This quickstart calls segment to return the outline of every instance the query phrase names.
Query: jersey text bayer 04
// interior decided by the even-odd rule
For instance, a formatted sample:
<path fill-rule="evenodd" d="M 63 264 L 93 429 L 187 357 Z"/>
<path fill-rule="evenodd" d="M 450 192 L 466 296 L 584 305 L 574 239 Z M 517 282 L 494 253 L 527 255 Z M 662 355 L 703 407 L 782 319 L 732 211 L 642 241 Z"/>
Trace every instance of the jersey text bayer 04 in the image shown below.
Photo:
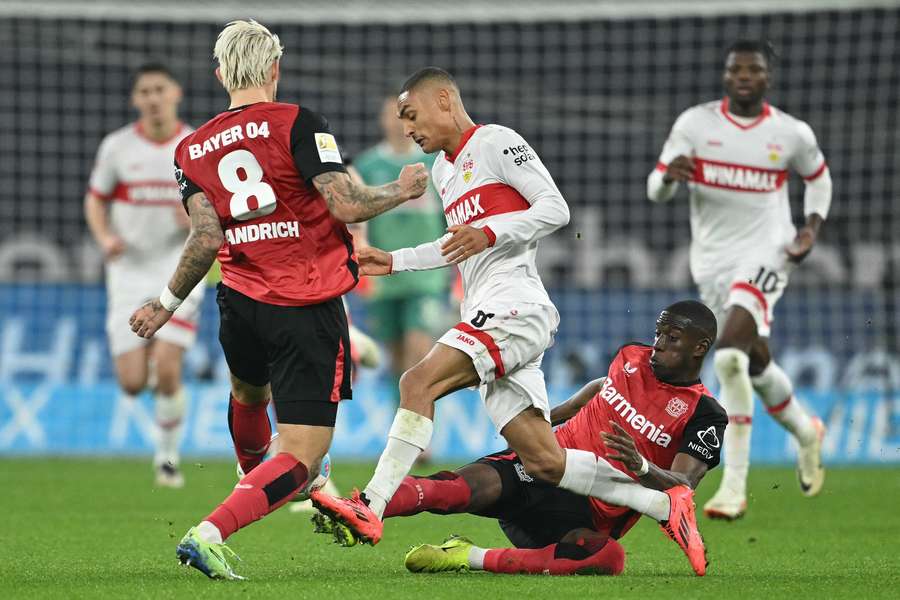
<path fill-rule="evenodd" d="M 569 213 L 567 205 L 551 176 L 536 153 L 517 132 L 499 125 L 474 126 L 465 132 L 456 150 L 450 155 L 442 151 L 436 157 L 432 171 L 432 179 L 441 197 L 448 226 L 467 225 L 482 229 L 488 236 L 490 247 L 459 264 L 464 290 L 461 312 L 464 316 L 486 302 L 515 302 L 553 306 L 538 274 L 535 262 L 539 240 L 568 223 Z M 437 241 L 392 252 L 394 271 L 421 270 L 447 266 L 440 250 L 451 234 L 447 234 Z"/>
<path fill-rule="evenodd" d="M 694 281 L 704 281 L 750 257 L 774 255 L 791 242 L 796 232 L 792 221 L 787 180 L 790 169 L 809 181 L 817 178 L 825 171 L 826 163 L 812 130 L 807 124 L 768 104 L 764 104 L 762 114 L 752 122 L 741 122 L 728 112 L 728 98 L 691 107 L 678 117 L 664 146 L 657 165 L 658 170 L 665 171 L 669 163 L 680 154 L 691 157 L 695 164 L 694 178 L 689 182 L 692 240 L 690 256 Z"/>
<path fill-rule="evenodd" d="M 330 214 L 325 201 L 310 181 L 316 176 L 331 171 L 345 171 L 336 141 L 323 117 L 303 107 L 286 103 L 262 102 L 229 110 L 215 117 L 179 143 L 175 158 L 176 174 L 184 203 L 193 194 L 202 191 L 215 209 L 225 235 L 225 241 L 218 254 L 224 284 L 260 302 L 286 306 L 317 304 L 344 294 L 355 285 L 358 276 L 351 236 L 344 225 Z"/>
<path fill-rule="evenodd" d="M 601 389 L 574 417 L 557 429 L 556 435 L 561 447 L 585 450 L 605 458 L 608 451 L 601 438 L 601 432 L 614 433 L 610 421 L 615 422 L 631 435 L 640 454 L 662 469 L 669 469 L 677 453 L 685 453 L 705 463 L 711 468 L 718 464 L 728 415 L 700 381 L 681 385 L 672 385 L 656 379 L 649 362 L 653 347 L 637 344 L 629 344 L 622 347 L 613 360 Z M 615 533 L 622 535 L 640 516 L 626 508 L 606 504 L 591 497 L 592 511 L 598 524 L 616 522 L 623 528 Z M 611 465 L 629 475 L 635 477 L 621 462 L 610 460 Z"/>

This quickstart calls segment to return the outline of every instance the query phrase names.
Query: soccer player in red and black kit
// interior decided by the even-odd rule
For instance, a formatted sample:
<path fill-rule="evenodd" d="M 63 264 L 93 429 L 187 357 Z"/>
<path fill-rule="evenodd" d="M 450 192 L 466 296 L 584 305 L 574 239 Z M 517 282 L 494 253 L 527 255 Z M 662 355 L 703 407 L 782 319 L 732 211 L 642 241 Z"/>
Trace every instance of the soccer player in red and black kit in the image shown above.
<path fill-rule="evenodd" d="M 428 176 L 423 164 L 406 166 L 396 181 L 377 188 L 364 186 L 348 177 L 336 142 L 324 118 L 305 107 L 275 102 L 282 50 L 278 37 L 255 21 L 234 21 L 219 34 L 214 52 L 219 64 L 216 74 L 230 95 L 230 107 L 183 140 L 176 149 L 176 175 L 192 227 L 176 271 L 158 299 L 144 305 L 131 317 L 132 329 L 143 337 L 151 337 L 167 320 L 218 257 L 224 279 L 217 296 L 221 318 L 219 336 L 231 375 L 229 424 L 240 466 L 245 474 L 226 500 L 183 538 L 177 548 L 178 559 L 213 578 L 239 579 L 229 564 L 224 540 L 233 533 L 278 508 L 313 479 L 331 442 L 339 400 L 350 398 L 350 341 L 341 296 L 357 284 L 357 265 L 351 238 L 344 223 L 364 221 L 425 192 Z M 271 437 L 267 408 L 270 398 L 274 402 L 279 435 L 279 454 L 261 464 Z"/>
<path fill-rule="evenodd" d="M 697 301 L 681 301 L 664 309 L 657 320 L 654 346 L 630 343 L 619 349 L 605 377 L 589 383 L 565 403 L 552 409 L 553 423 L 565 423 L 555 431 L 561 447 L 593 452 L 616 468 L 624 489 L 637 484 L 660 491 L 682 484 L 695 488 L 709 468 L 717 466 L 728 415 L 698 379 L 704 358 L 716 339 L 716 320 L 711 310 Z M 426 477 L 406 477 L 386 508 L 385 517 L 408 516 L 426 511 L 440 514 L 469 513 L 496 519 L 515 548 L 481 549 L 464 537 L 453 536 L 440 546 L 426 545 L 415 547 L 406 556 L 406 566 L 410 571 L 427 572 L 476 569 L 500 573 L 537 573 L 566 574 L 590 572 L 616 575 L 624 569 L 624 552 L 618 541 L 642 516 L 633 509 L 574 493 L 531 478 L 517 455 L 508 450 L 482 458 L 453 472 L 442 472 Z M 347 532 L 319 516 L 314 520 L 320 530 L 330 530 L 343 542 Z"/>

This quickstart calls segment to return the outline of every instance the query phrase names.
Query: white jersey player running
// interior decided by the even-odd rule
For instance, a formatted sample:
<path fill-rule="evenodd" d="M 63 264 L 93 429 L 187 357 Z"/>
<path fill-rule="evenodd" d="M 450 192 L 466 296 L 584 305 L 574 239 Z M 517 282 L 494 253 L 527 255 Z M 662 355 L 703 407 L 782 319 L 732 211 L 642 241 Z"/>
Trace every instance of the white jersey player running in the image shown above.
<path fill-rule="evenodd" d="M 430 444 L 435 401 L 454 390 L 478 385 L 487 413 L 523 464 L 528 476 L 573 492 L 629 507 L 659 520 L 682 524 L 669 535 L 687 553 L 698 575 L 706 572 L 703 545 L 693 517 L 692 490 L 682 485 L 663 491 L 645 488 L 592 452 L 561 448 L 551 430 L 549 403 L 540 364 L 544 352 L 552 343 L 560 319 L 536 271 L 537 241 L 569 223 L 567 203 L 534 150 L 516 132 L 498 125 L 476 126 L 466 112 L 453 78 L 444 70 L 428 66 L 408 79 L 398 99 L 399 116 L 407 132 L 427 153 L 439 151 L 431 175 L 442 199 L 449 233 L 436 241 L 388 253 L 371 247 L 358 251 L 362 275 L 387 275 L 392 272 L 431 269 L 459 264 L 465 289 L 461 322 L 447 332 L 423 359 L 400 378 L 400 406 L 373 477 L 362 494 L 343 500 L 317 491 L 311 495 L 314 506 L 349 529 L 354 538 L 373 544 L 379 541 L 383 528 L 381 520 L 386 506 L 418 456 Z"/>
<path fill-rule="evenodd" d="M 177 106 L 181 98 L 181 89 L 171 72 L 164 65 L 148 64 L 137 71 L 132 92 L 132 102 L 140 114 L 139 120 L 107 135 L 100 146 L 85 200 L 85 215 L 93 236 L 104 252 L 106 260 L 107 313 L 106 330 L 119 384 L 129 402 L 149 384 L 154 387 L 157 432 L 154 462 L 157 485 L 178 487 L 184 484 L 179 468 L 179 451 L 186 400 L 181 383 L 182 355 L 195 342 L 198 311 L 205 290 L 199 285 L 152 342 L 134 335 L 129 324 L 130 315 L 136 307 L 157 296 L 177 264 L 188 233 L 189 222 L 184 215 L 177 183 L 171 173 L 175 147 L 191 130 L 178 120 Z"/>
<path fill-rule="evenodd" d="M 735 519 L 746 511 L 746 489 L 753 407 L 752 390 L 756 390 L 769 412 L 799 442 L 798 473 L 802 492 L 809 497 L 818 493 L 825 479 L 820 455 L 825 426 L 795 400 L 790 379 L 771 358 L 768 343 L 774 306 L 783 293 L 792 270 L 809 252 L 828 213 L 831 199 L 831 180 L 825 160 L 810 126 L 763 101 L 768 86 L 771 55 L 768 45 L 751 41 L 738 41 L 727 52 L 724 76 L 726 98 L 692 107 L 678 117 L 665 144 L 656 169 L 648 178 L 648 196 L 655 202 L 671 200 L 680 182 L 686 182 L 690 191 L 692 242 L 690 252 L 691 273 L 704 302 L 718 315 L 720 333 L 714 363 L 722 388 L 720 396 L 731 420 L 725 434 L 725 470 L 719 492 L 705 505 L 705 512 L 712 518 Z M 805 226 L 797 231 L 792 221 L 787 182 L 789 170 L 798 173 L 805 181 Z"/>

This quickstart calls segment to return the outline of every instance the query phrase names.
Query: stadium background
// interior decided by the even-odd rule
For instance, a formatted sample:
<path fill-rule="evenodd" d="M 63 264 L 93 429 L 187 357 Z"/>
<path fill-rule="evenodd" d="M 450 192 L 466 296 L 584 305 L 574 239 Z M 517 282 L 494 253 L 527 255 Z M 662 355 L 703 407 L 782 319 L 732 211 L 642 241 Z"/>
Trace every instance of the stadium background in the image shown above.
<path fill-rule="evenodd" d="M 286 48 L 279 99 L 310 105 L 328 116 L 345 153 L 352 155 L 377 141 L 380 98 L 420 65 L 437 64 L 455 73 L 475 121 L 503 123 L 520 131 L 541 155 L 573 209 L 570 227 L 542 242 L 539 266 L 563 317 L 556 347 L 545 357 L 546 373 L 557 401 L 577 383 L 602 374 L 610 354 L 625 340 L 648 340 L 657 310 L 673 299 L 694 295 L 687 270 L 688 212 L 684 199 L 660 207 L 645 200 L 645 181 L 676 114 L 695 103 L 719 97 L 722 50 L 737 37 L 768 37 L 779 53 L 771 102 L 811 124 L 828 159 L 836 189 L 832 212 L 820 242 L 775 310 L 774 352 L 800 385 L 799 398 L 815 407 L 831 426 L 825 454 L 830 462 L 900 462 L 900 334 L 897 327 L 900 263 L 897 149 L 900 9 L 896 2 L 783 1 L 779 2 L 630 2 L 625 8 L 606 2 L 518 3 L 514 7 L 464 2 L 442 7 L 398 2 L 267 3 L 251 13 L 226 2 L 138 5 L 4 2 L 0 6 L 0 179 L 5 183 L 0 194 L 0 453 L 147 453 L 150 407 L 119 405 L 105 345 L 102 263 L 82 220 L 82 198 L 97 145 L 104 134 L 134 119 L 127 102 L 132 69 L 149 58 L 170 63 L 184 83 L 183 119 L 197 126 L 226 106 L 226 96 L 214 78 L 211 50 L 217 32 L 229 18 L 254 16 L 278 33 Z M 189 357 L 192 400 L 185 451 L 226 455 L 231 451 L 224 415 L 227 387 L 216 337 L 217 312 L 209 294 L 199 344 Z M 393 412 L 377 373 L 364 373 L 356 386 L 356 399 L 343 407 L 334 453 L 372 457 L 381 449 Z M 439 402 L 435 443 L 437 458 L 466 458 L 501 445 L 474 395 L 465 392 Z M 790 462 L 792 448 L 768 418 L 754 428 L 754 458 L 774 462 Z M 796 216 L 800 214 L 801 183 L 791 179 Z M 365 323 L 365 305 L 352 299 L 356 318 Z"/>

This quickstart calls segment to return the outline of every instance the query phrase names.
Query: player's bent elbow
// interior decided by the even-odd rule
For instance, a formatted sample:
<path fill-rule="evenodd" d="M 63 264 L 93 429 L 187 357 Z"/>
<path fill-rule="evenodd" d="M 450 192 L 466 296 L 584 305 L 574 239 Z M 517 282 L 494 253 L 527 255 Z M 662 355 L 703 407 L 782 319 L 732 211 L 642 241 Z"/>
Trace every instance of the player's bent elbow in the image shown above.
<path fill-rule="evenodd" d="M 564 227 L 570 223 L 571 215 L 568 205 L 562 200 L 562 206 L 561 215 L 558 223 L 559 227 Z"/>
<path fill-rule="evenodd" d="M 335 219 L 345 224 L 349 224 L 358 223 L 366 220 L 359 210 L 358 211 L 351 207 L 342 203 L 335 203 L 333 206 L 329 207 L 330 212 Z"/>

